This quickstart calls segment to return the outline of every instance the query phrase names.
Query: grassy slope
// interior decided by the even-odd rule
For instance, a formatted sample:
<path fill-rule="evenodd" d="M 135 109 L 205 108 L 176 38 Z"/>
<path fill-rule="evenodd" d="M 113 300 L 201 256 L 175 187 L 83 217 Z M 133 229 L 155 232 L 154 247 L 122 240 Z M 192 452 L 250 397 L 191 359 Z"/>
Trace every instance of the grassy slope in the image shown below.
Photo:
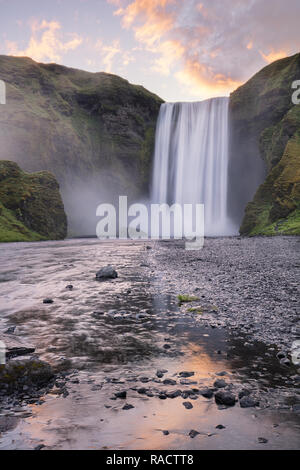
<path fill-rule="evenodd" d="M 6 161 L 0 161 L 0 242 L 25 241 L 34 241 L 50 239 L 63 239 L 66 235 L 67 223 L 61 198 L 59 191 L 59 187 L 53 175 L 47 172 L 43 172 L 28 174 L 22 171 L 14 162 Z"/>
<path fill-rule="evenodd" d="M 291 85 L 294 80 L 299 79 L 300 73 L 300 54 L 280 60 L 265 68 L 231 95 L 231 107 L 235 118 L 248 134 L 249 138 L 257 141 L 258 147 L 268 169 L 268 173 L 265 181 L 258 189 L 252 202 L 248 204 L 240 232 L 245 235 L 300 234 L 300 218 L 299 214 L 300 196 L 300 105 L 292 105 L 291 98 L 292 92 Z"/>
<path fill-rule="evenodd" d="M 111 183 L 129 192 L 141 193 L 147 189 L 152 154 L 154 130 L 159 109 L 162 100 L 142 87 L 134 85 L 119 77 L 104 73 L 90 73 L 53 64 L 39 64 L 27 58 L 19 58 L 0 56 L 0 76 L 7 84 L 7 105 L 0 110 L 0 138 L 6 145 L 0 149 L 0 159 L 12 160 L 22 165 L 26 171 L 48 170 L 54 173 L 63 187 L 71 186 L 79 180 L 88 180 L 104 171 L 109 172 Z M 133 192 L 133 181 L 136 187 Z"/>

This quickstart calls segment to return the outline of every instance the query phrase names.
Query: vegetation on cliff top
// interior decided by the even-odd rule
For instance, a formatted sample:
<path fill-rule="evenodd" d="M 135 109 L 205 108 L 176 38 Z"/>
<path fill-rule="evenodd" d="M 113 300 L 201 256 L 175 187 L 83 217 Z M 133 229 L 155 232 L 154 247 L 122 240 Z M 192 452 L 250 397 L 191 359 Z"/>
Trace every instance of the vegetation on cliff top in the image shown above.
<path fill-rule="evenodd" d="M 61 239 L 65 238 L 67 231 L 67 221 L 61 197 L 59 191 L 59 186 L 56 180 L 52 174 L 44 171 L 30 174 L 23 172 L 16 163 L 9 161 L 0 161 L 0 242 L 29 241 L 34 241 L 50 239 Z"/>
<path fill-rule="evenodd" d="M 126 194 L 134 199 L 148 192 L 156 122 L 162 100 L 141 86 L 131 84 L 126 80 L 114 75 L 103 73 L 91 73 L 54 64 L 40 64 L 28 58 L 0 56 L 0 78 L 7 83 L 7 104 L 0 109 L 0 141 L 5 144 L 0 147 L 0 159 L 16 161 L 27 172 L 47 170 L 52 172 L 58 180 L 65 202 L 72 198 L 75 190 L 79 193 L 86 189 L 94 192 L 100 200 L 102 193 Z M 74 214 L 78 219 L 85 214 Z M 72 213 L 70 219 L 74 218 Z"/>
<path fill-rule="evenodd" d="M 293 235 L 300 234 L 300 105 L 293 105 L 291 98 L 293 91 L 291 87 L 293 81 L 300 78 L 300 53 L 296 55 L 277 61 L 266 67 L 231 95 L 230 108 L 239 142 L 240 152 L 239 158 L 243 161 L 243 157 L 247 152 L 247 143 L 253 158 L 253 152 L 257 149 L 267 168 L 267 175 L 265 180 L 259 187 L 252 202 L 247 205 L 243 222 L 240 231 L 244 235 L 274 235 L 278 234 Z"/>

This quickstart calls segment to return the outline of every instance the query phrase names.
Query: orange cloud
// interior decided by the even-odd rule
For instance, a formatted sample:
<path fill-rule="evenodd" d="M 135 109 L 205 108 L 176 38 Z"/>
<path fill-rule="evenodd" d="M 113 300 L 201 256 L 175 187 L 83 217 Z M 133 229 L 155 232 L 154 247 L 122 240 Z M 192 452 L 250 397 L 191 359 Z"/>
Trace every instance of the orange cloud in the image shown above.
<path fill-rule="evenodd" d="M 172 71 L 179 82 L 187 85 L 191 93 L 206 96 L 219 93 L 228 94 L 232 89 L 241 83 L 221 74 L 213 73 L 209 68 L 190 56 L 192 50 L 197 50 L 201 42 L 210 32 L 207 25 L 198 25 L 193 28 L 193 34 L 187 42 L 183 30 L 183 37 L 179 34 L 172 34 L 177 30 L 180 34 L 180 29 L 176 23 L 176 7 L 170 11 L 168 7 L 177 3 L 172 0 L 132 0 L 125 8 L 123 0 L 108 0 L 120 7 L 115 11 L 115 15 L 122 16 L 122 26 L 127 29 L 133 29 L 136 39 L 149 51 L 159 56 L 153 62 L 152 69 L 163 75 L 170 75 Z M 204 18 L 209 14 L 203 4 L 199 2 L 197 9 Z M 211 59 L 215 59 L 220 54 L 220 49 L 218 48 L 207 52 Z"/>
<path fill-rule="evenodd" d="M 23 50 L 19 50 L 17 43 L 8 41 L 6 43 L 7 51 L 10 55 L 19 56 L 27 56 L 37 61 L 48 60 L 57 62 L 61 60 L 63 54 L 78 47 L 82 42 L 82 38 L 76 35 L 73 35 L 72 39 L 65 42 L 61 39 L 60 34 L 61 27 L 60 23 L 53 21 L 48 22 L 45 19 L 41 22 L 32 22 L 31 29 L 32 34 L 27 47 Z"/>
<path fill-rule="evenodd" d="M 283 50 L 276 51 L 272 50 L 269 54 L 264 54 L 261 50 L 260 53 L 264 60 L 268 63 L 270 63 L 285 57 L 288 55 L 288 52 L 287 52 Z"/>
<path fill-rule="evenodd" d="M 235 80 L 222 74 L 215 73 L 211 68 L 189 58 L 185 63 L 182 70 L 176 73 L 176 77 L 186 88 L 187 92 L 191 95 L 196 95 L 200 93 L 203 98 L 207 98 L 222 95 L 227 95 L 234 89 L 235 89 L 243 83 Z"/>

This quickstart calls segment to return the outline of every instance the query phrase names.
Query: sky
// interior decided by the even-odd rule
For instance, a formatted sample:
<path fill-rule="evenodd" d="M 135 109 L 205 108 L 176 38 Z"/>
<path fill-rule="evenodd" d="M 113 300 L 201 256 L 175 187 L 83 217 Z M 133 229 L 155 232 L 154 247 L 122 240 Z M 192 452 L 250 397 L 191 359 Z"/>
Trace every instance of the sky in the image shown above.
<path fill-rule="evenodd" d="M 30 57 L 39 62 L 53 62 L 93 72 L 102 71 L 119 75 L 133 83 L 142 85 L 167 101 L 196 101 L 212 97 L 227 95 L 247 80 L 264 66 L 273 61 L 300 51 L 300 0 L 42 0 L 0 0 L 0 54 Z"/>

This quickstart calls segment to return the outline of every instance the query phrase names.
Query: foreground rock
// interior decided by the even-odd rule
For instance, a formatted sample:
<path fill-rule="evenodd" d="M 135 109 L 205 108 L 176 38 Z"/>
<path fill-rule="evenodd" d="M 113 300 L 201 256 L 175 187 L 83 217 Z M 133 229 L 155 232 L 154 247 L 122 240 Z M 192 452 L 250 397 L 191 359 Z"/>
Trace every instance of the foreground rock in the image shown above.
<path fill-rule="evenodd" d="M 221 405 L 230 406 L 234 406 L 236 402 L 236 398 L 235 395 L 228 391 L 223 390 L 219 390 L 215 395 L 215 400 L 217 404 Z"/>
<path fill-rule="evenodd" d="M 98 280 L 115 279 L 118 277 L 118 273 L 116 271 L 113 267 L 109 265 L 100 269 L 96 274 L 96 279 Z"/>
<path fill-rule="evenodd" d="M 38 389 L 49 384 L 50 380 L 54 378 L 54 373 L 50 365 L 38 359 L 30 358 L 31 359 L 15 360 L 10 361 L 5 365 L 0 365 L 0 394 L 10 394 L 32 389 Z"/>

